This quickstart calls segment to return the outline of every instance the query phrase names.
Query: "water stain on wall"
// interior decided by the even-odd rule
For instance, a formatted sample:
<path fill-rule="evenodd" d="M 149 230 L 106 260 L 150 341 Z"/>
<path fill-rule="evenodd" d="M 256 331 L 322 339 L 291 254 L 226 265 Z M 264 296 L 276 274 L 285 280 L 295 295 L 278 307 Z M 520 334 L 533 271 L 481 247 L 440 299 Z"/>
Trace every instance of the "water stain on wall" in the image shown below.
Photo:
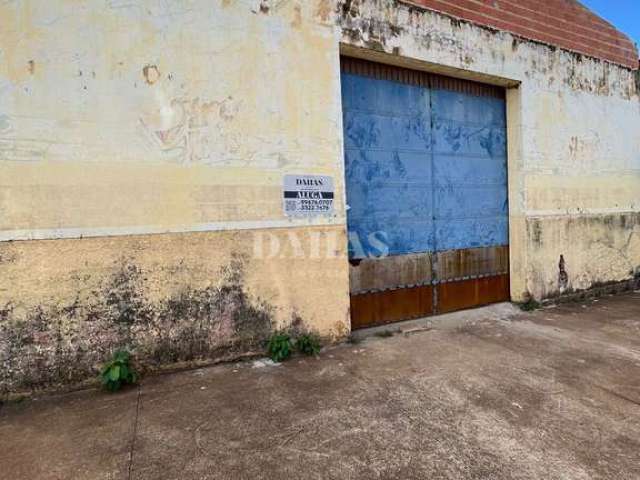
<path fill-rule="evenodd" d="M 568 287 L 569 281 L 569 276 L 566 270 L 566 263 L 564 257 L 564 255 L 560 255 L 559 263 L 558 286 L 561 293 Z"/>
<path fill-rule="evenodd" d="M 639 270 L 638 260 L 640 251 L 640 214 L 635 213 L 602 215 L 574 215 L 563 218 L 531 218 L 527 220 L 527 233 L 531 258 L 531 277 L 528 282 L 530 294 L 537 299 L 552 298 L 587 290 L 610 284 L 632 280 Z"/>

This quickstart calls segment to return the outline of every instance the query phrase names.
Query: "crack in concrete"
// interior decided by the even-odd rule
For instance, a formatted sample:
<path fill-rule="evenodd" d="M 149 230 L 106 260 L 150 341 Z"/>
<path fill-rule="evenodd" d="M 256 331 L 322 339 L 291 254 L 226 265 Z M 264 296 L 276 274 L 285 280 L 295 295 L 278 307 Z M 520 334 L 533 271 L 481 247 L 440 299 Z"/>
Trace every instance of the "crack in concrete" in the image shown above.
<path fill-rule="evenodd" d="M 142 386 L 138 385 L 137 390 L 136 410 L 133 428 L 133 433 L 129 453 L 129 459 L 127 479 L 131 480 L 133 460 L 134 458 L 135 444 L 137 436 L 137 429 L 139 420 L 139 416 L 141 399 L 141 387 Z"/>
<path fill-rule="evenodd" d="M 600 385 L 595 385 L 596 387 L 605 392 L 619 399 L 635 405 L 640 407 L 640 401 L 632 398 L 620 393 L 608 388 L 604 387 Z"/>

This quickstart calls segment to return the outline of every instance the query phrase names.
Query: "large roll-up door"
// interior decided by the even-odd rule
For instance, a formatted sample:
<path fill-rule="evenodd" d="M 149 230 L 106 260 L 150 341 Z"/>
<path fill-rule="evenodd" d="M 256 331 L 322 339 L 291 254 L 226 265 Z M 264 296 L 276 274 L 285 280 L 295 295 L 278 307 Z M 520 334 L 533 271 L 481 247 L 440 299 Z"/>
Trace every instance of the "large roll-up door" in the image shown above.
<path fill-rule="evenodd" d="M 352 329 L 468 308 L 509 299 L 506 121 L 504 90 L 496 87 L 348 58 L 342 58 L 342 85 L 348 214 Z"/>

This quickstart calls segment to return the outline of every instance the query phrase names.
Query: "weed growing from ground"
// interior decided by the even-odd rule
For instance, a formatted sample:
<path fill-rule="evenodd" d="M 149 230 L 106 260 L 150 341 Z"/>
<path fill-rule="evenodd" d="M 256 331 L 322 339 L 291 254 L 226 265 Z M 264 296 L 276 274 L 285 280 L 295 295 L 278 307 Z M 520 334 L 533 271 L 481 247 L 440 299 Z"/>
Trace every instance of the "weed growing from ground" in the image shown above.
<path fill-rule="evenodd" d="M 134 369 L 130 363 L 130 355 L 128 351 L 120 350 L 115 352 L 111 360 L 104 365 L 101 374 L 102 384 L 109 392 L 115 392 L 121 389 L 124 385 L 135 384 L 137 380 L 137 375 Z"/>
<path fill-rule="evenodd" d="M 292 355 L 293 347 L 291 337 L 287 332 L 274 332 L 270 338 L 267 347 L 267 351 L 270 358 L 275 362 L 281 362 L 287 359 Z"/>
<path fill-rule="evenodd" d="M 320 352 L 321 348 L 320 341 L 316 335 L 310 334 L 304 334 L 297 338 L 296 343 L 296 349 L 301 353 L 305 355 L 310 356 L 316 355 Z"/>

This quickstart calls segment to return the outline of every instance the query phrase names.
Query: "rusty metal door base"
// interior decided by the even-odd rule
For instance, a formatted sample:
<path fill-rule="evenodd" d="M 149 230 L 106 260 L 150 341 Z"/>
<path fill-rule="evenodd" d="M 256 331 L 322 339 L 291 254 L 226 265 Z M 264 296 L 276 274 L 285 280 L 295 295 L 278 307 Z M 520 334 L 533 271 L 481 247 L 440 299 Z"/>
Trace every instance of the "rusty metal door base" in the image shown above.
<path fill-rule="evenodd" d="M 388 324 L 473 308 L 506 301 L 510 301 L 509 274 L 458 281 L 442 283 L 435 286 L 431 285 L 357 294 L 351 295 L 351 325 L 353 330 Z"/>
<path fill-rule="evenodd" d="M 372 326 L 385 324 L 432 315 L 434 311 L 433 306 L 433 286 L 423 286 L 351 295 L 351 325 L 353 330 Z"/>
<path fill-rule="evenodd" d="M 445 313 L 477 307 L 510 300 L 509 275 L 500 275 L 496 276 L 486 277 L 455 282 L 442 283 L 437 286 L 437 297 L 438 301 L 436 313 Z"/>

